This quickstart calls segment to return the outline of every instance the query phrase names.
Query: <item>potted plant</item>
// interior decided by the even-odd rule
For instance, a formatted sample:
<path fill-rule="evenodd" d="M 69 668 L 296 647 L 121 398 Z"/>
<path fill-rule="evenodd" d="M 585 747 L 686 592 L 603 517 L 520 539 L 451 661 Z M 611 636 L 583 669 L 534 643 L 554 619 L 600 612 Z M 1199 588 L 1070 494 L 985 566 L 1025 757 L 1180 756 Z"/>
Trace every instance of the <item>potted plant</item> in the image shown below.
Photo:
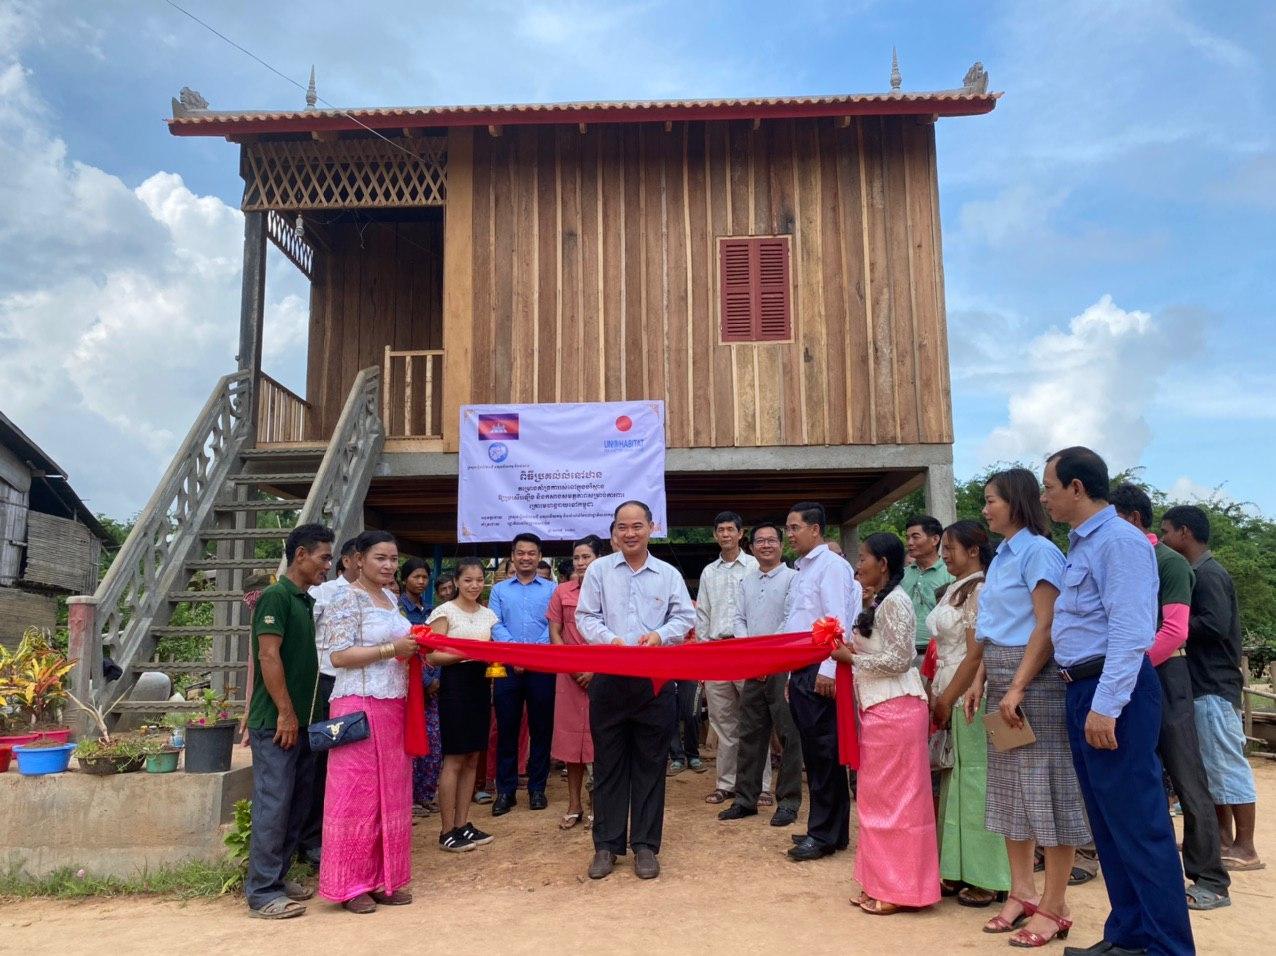
<path fill-rule="evenodd" d="M 20 711 L 20 693 L 17 681 L 18 663 L 17 655 L 4 646 L 0 646 L 0 749 L 11 756 L 12 746 L 32 742 L 38 738 L 37 734 L 25 728 Z M 7 768 L 7 758 L 0 757 L 4 762 Z"/>
<path fill-rule="evenodd" d="M 211 689 L 206 689 L 199 700 L 201 707 L 191 717 L 186 726 L 186 753 L 185 768 L 188 773 L 227 772 L 230 768 L 237 723 L 229 707 L 228 694 L 219 695 Z"/>
<path fill-rule="evenodd" d="M 104 709 L 85 703 L 68 693 L 69 700 L 92 717 L 99 730 L 99 737 L 81 740 L 75 745 L 74 754 L 82 772 L 97 775 L 105 775 L 138 771 L 143 768 L 145 756 L 145 741 L 136 737 L 113 737 L 104 719 L 115 704 Z"/>
<path fill-rule="evenodd" d="M 5 698 L 17 706 L 19 714 L 25 718 L 25 729 L 39 740 L 50 740 L 66 743 L 72 731 L 61 723 L 63 705 L 67 699 L 65 679 L 76 664 L 52 645 L 46 634 L 38 629 L 29 627 L 8 665 L 8 675 L 4 677 Z"/>
<path fill-rule="evenodd" d="M 185 743 L 185 732 L 190 718 L 189 714 L 182 712 L 171 712 L 164 715 L 161 725 L 170 729 L 169 746 L 178 750 L 184 749 Z"/>
<path fill-rule="evenodd" d="M 145 768 L 147 773 L 170 773 L 176 771 L 180 750 L 171 746 L 156 737 L 144 742 Z"/>
<path fill-rule="evenodd" d="M 100 739 L 90 739 L 82 739 L 76 744 L 73 754 L 76 760 L 80 771 L 88 774 L 105 776 L 115 774 L 117 770 L 116 760 L 107 752 L 111 744 Z"/>

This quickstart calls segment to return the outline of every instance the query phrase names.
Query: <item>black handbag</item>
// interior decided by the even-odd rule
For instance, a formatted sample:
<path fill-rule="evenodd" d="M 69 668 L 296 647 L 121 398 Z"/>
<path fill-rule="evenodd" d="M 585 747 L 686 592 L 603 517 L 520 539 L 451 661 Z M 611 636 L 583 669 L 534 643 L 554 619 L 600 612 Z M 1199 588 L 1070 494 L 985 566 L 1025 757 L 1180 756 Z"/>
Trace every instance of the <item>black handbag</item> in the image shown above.
<path fill-rule="evenodd" d="M 314 752 L 324 752 L 340 746 L 365 740 L 370 737 L 370 725 L 366 712 L 360 710 L 307 725 L 307 732 L 310 749 Z M 356 646 L 362 646 L 362 626 L 363 612 L 360 606 L 359 613 L 359 631 Z M 317 702 L 318 678 L 317 674 L 314 694 L 312 698 L 311 717 Z M 324 651 L 328 650 L 326 639 Z"/>

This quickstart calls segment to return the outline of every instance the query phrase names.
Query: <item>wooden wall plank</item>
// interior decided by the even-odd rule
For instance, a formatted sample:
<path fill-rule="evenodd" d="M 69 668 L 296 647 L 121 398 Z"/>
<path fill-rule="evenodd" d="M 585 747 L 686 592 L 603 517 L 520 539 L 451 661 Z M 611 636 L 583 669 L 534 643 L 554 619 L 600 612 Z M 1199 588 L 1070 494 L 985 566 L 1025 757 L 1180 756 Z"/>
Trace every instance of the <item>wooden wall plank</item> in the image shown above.
<path fill-rule="evenodd" d="M 754 384 L 754 398 L 757 420 L 755 434 L 750 444 L 762 446 L 782 444 L 784 411 L 783 370 L 784 353 L 788 346 L 781 344 L 749 346 L 749 364 L 741 369 L 742 376 L 751 378 Z M 749 235 L 777 235 L 782 229 L 774 220 L 771 181 L 771 127 L 766 123 L 756 131 L 748 124 L 742 124 L 749 138 L 750 179 L 749 183 L 751 212 Z"/>
<path fill-rule="evenodd" d="M 486 256 L 475 256 L 474 242 L 476 222 L 473 130 L 466 128 L 449 131 L 448 205 L 445 215 L 443 273 L 441 287 L 441 343 L 445 349 L 443 373 L 440 385 L 444 447 L 451 452 L 459 448 L 459 406 L 473 401 L 474 344 L 479 328 L 486 325 L 475 306 L 475 284 L 483 282 L 485 275 L 476 267 Z M 489 179 L 485 170 L 480 182 L 486 184 Z M 489 301 L 489 292 L 485 289 L 484 302 Z"/>
<path fill-rule="evenodd" d="M 667 396 L 665 319 L 668 299 L 668 290 L 665 258 L 666 238 L 663 162 L 663 129 L 644 126 L 640 135 L 640 159 L 642 167 L 643 279 L 643 339 L 645 374 L 644 398 L 657 398 Z M 671 431 L 666 414 L 667 439 Z"/>
<path fill-rule="evenodd" d="M 570 308 L 564 310 L 566 328 L 569 313 L 572 317 L 573 347 L 580 366 L 571 390 L 564 393 L 564 401 L 605 401 L 603 366 L 607 341 L 605 327 L 601 264 L 603 237 L 599 149 L 601 134 L 596 126 L 583 136 L 575 129 L 568 127 L 562 144 L 564 189 L 568 198 L 564 207 L 564 224 L 571 223 L 576 236 L 575 289 Z"/>
<path fill-rule="evenodd" d="M 775 234 L 793 236 L 796 230 L 796 176 L 793 147 L 794 139 L 794 122 L 785 120 L 767 124 L 764 128 L 770 130 L 771 188 L 771 213 Z M 779 349 L 781 356 L 781 445 L 806 445 L 806 428 L 803 399 L 802 365 L 799 346 L 795 344 Z"/>
<path fill-rule="evenodd" d="M 472 223 L 472 243 L 473 320 L 471 364 L 471 381 L 468 388 L 470 404 L 490 401 L 493 384 L 494 259 L 493 255 L 494 223 L 493 153 L 489 146 L 490 138 L 481 130 L 477 136 L 471 131 L 470 140 L 473 152 Z M 445 253 L 445 271 L 450 264 L 462 269 L 468 264 L 463 249 L 458 253 L 448 242 Z M 450 387 L 455 377 L 465 373 L 449 357 L 445 375 Z M 450 351 L 451 328 L 444 334 L 444 348 Z M 445 278 L 445 294 L 448 283 Z"/>
<path fill-rule="evenodd" d="M 735 237 L 756 234 L 758 230 L 753 217 L 753 190 L 751 158 L 754 142 L 749 123 L 743 122 L 727 123 L 727 168 L 728 216 L 726 236 Z M 758 442 L 758 397 L 755 372 L 755 352 L 762 347 L 745 344 L 729 345 L 732 364 L 732 386 L 730 395 L 735 407 L 734 422 L 734 445 L 751 446 Z M 715 317 L 715 336 L 721 337 L 721 284 L 714 286 L 715 301 L 718 310 Z M 718 251 L 715 244 L 715 273 L 720 284 L 721 278 L 718 268 Z"/>
<path fill-rule="evenodd" d="M 898 398 L 895 386 L 892 327 L 895 315 L 887 241 L 886 185 L 883 166 L 883 136 L 881 119 L 874 117 L 858 119 L 863 134 L 861 159 L 865 175 L 863 203 L 867 229 L 867 252 L 869 316 L 869 331 L 873 363 L 873 389 L 875 396 L 875 442 L 894 443 L 900 441 Z"/>
<path fill-rule="evenodd" d="M 871 442 L 873 407 L 872 397 L 871 352 L 869 347 L 864 262 L 864 226 L 859 155 L 859 132 L 856 123 L 845 127 L 835 126 L 831 140 L 825 139 L 825 181 L 836 177 L 836 201 L 824 211 L 835 222 L 828 226 L 828 234 L 837 236 L 840 268 L 826 277 L 826 302 L 837 296 L 841 302 L 844 338 L 843 350 L 845 382 L 842 408 L 846 418 L 845 441 L 854 444 Z M 832 147 L 832 163 L 830 168 L 828 150 Z"/>
<path fill-rule="evenodd" d="M 493 238 L 494 301 L 492 335 L 493 347 L 493 375 L 488 401 L 494 403 L 507 403 L 515 400 L 514 383 L 514 346 L 511 329 L 515 305 L 516 267 L 514 251 L 516 247 L 516 202 L 512 137 L 500 136 L 491 144 L 495 157 L 493 184 L 495 211 L 492 234 Z"/>
<path fill-rule="evenodd" d="M 942 248 L 942 235 L 939 202 L 939 190 L 937 174 L 937 155 L 934 126 L 929 133 L 929 171 L 932 197 L 931 228 L 935 260 L 933 281 L 935 285 L 940 333 L 940 367 L 942 375 L 942 393 L 944 417 L 944 429 L 939 441 L 950 442 L 954 440 L 952 417 L 950 367 L 947 332 L 945 283 Z"/>
<path fill-rule="evenodd" d="M 625 303 L 625 162 L 621 150 L 621 136 L 618 126 L 610 125 L 598 130 L 598 173 L 602 190 L 599 223 L 604 237 L 598 279 L 603 291 L 601 301 L 603 340 L 600 344 L 603 354 L 604 401 L 618 401 L 624 398 L 625 355 L 623 315 Z"/>
<path fill-rule="evenodd" d="M 717 239 L 729 234 L 728 221 L 730 214 L 728 125 L 721 123 L 706 124 L 705 142 L 706 158 L 706 247 L 703 265 L 708 281 L 709 336 L 712 344 L 712 390 L 713 446 L 728 447 L 738 444 L 737 435 L 734 368 L 736 347 L 721 344 L 719 329 L 720 314 Z M 755 443 L 751 435 L 748 445 Z"/>
<path fill-rule="evenodd" d="M 670 447 L 686 447 L 690 445 L 691 419 L 695 410 L 689 383 L 690 356 L 687 275 L 687 253 L 688 243 L 685 211 L 687 202 L 684 176 L 685 124 L 675 124 L 670 131 L 659 134 L 662 156 L 664 255 L 664 347 L 666 358 L 667 418 Z"/>
<path fill-rule="evenodd" d="M 624 400 L 637 400 L 648 397 L 645 374 L 646 348 L 644 337 L 644 270 L 643 171 L 640 153 L 641 145 L 640 127 L 627 125 L 622 132 L 622 159 L 624 166 L 624 304 L 623 317 L 625 380 Z"/>
<path fill-rule="evenodd" d="M 791 260 L 796 288 L 794 317 L 794 336 L 802 379 L 802 402 L 804 413 L 806 443 L 818 445 L 828 444 L 828 408 L 831 397 L 829 393 L 825 304 L 823 293 L 823 241 L 821 223 L 822 190 L 818 123 L 804 123 L 795 125 L 794 156 L 796 186 L 795 203 L 798 214 Z"/>
<path fill-rule="evenodd" d="M 708 231 L 706 177 L 706 144 L 704 123 L 688 123 L 683 131 L 685 137 L 683 170 L 686 192 L 684 211 L 687 245 L 686 281 L 689 313 L 690 351 L 690 401 L 692 409 L 689 443 L 692 447 L 710 447 L 714 445 L 714 372 L 713 363 L 715 340 L 713 314 L 709 303 L 714 287 L 712 244 Z"/>
<path fill-rule="evenodd" d="M 884 163 L 886 190 L 886 227 L 888 258 L 894 315 L 892 326 L 893 355 L 899 414 L 899 442 L 915 443 L 919 435 L 919 400 L 916 362 L 908 222 L 907 185 L 902 134 L 902 118 L 890 117 L 883 121 L 884 141 Z"/>
<path fill-rule="evenodd" d="M 937 289 L 937 256 L 932 229 L 932 209 L 935 198 L 931 193 L 930 158 L 934 125 L 924 125 L 912 119 L 902 120 L 905 171 L 908 185 L 908 231 L 910 242 L 911 280 L 915 321 L 915 352 L 920 403 L 919 414 L 919 441 L 939 442 L 944 440 L 945 426 L 944 380 L 942 367 L 944 359 L 940 345 L 943 333 Z"/>
<path fill-rule="evenodd" d="M 532 391 L 533 401 L 551 403 L 559 401 L 559 366 L 563 361 L 572 369 L 571 376 L 579 376 L 579 358 L 562 337 L 562 300 L 564 296 L 575 297 L 576 288 L 564 289 L 561 255 L 575 259 L 577 239 L 573 234 L 570 251 L 563 249 L 556 138 L 554 127 L 535 127 L 533 161 L 536 173 L 535 231 L 533 241 L 536 251 L 534 262 L 535 282 L 534 326 L 533 331 L 535 362 Z"/>

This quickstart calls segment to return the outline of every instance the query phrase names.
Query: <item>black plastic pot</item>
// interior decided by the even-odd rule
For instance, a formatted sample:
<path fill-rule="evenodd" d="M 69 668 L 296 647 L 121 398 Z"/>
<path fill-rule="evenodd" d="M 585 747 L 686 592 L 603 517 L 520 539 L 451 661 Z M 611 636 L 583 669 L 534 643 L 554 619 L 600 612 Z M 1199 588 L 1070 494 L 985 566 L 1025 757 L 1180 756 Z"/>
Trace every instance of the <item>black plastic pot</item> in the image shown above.
<path fill-rule="evenodd" d="M 187 773 L 206 773 L 225 772 L 230 769 L 237 722 L 232 720 L 204 726 L 191 724 L 186 727 L 185 769 Z"/>

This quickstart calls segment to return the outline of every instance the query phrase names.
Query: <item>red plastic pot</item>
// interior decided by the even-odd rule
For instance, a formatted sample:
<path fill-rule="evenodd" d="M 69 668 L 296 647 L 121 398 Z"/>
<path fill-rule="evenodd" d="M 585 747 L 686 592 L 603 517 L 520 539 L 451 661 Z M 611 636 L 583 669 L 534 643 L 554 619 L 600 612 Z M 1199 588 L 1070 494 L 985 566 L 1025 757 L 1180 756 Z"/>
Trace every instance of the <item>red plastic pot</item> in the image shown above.
<path fill-rule="evenodd" d="M 71 728 L 54 728 L 56 729 L 40 730 L 34 731 L 37 740 L 44 741 L 51 741 L 61 743 L 66 743 L 70 741 Z"/>
<path fill-rule="evenodd" d="M 11 748 L 18 745 L 34 742 L 38 739 L 38 735 L 34 732 L 30 733 L 5 736 L 0 736 L 0 747 L 6 747 Z"/>
<path fill-rule="evenodd" d="M 10 746 L 0 746 L 0 774 L 8 770 L 12 757 L 12 750 Z"/>

